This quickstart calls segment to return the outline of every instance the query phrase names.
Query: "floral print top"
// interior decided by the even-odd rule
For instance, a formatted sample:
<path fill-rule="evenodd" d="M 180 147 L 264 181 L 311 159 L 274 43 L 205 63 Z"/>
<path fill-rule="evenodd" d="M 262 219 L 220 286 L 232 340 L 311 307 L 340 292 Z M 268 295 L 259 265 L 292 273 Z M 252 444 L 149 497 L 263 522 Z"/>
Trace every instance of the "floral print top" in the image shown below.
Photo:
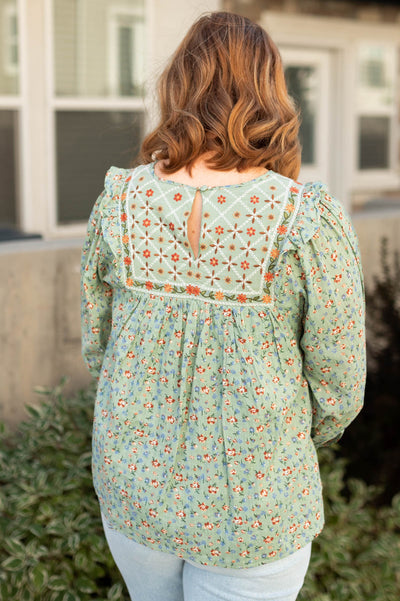
<path fill-rule="evenodd" d="M 243 568 L 260 565 L 286 556 L 305 546 L 322 530 L 324 522 L 322 491 L 316 447 L 338 440 L 363 406 L 366 371 L 364 284 L 357 238 L 347 211 L 319 182 L 302 185 L 272 171 L 239 185 L 196 188 L 157 177 L 153 163 L 128 170 L 111 167 L 106 176 L 104 190 L 93 207 L 82 252 L 81 277 L 82 354 L 90 372 L 98 380 L 93 430 L 93 479 L 100 506 L 111 527 L 144 545 L 206 565 Z M 196 259 L 186 238 L 187 220 L 197 188 L 201 192 L 203 203 L 199 253 Z"/>

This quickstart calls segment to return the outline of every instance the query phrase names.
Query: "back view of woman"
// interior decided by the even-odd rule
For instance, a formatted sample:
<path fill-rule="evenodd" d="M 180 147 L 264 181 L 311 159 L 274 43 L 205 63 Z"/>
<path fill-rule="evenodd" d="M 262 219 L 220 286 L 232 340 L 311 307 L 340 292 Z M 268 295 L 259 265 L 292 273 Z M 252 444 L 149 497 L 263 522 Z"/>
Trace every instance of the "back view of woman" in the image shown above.
<path fill-rule="evenodd" d="M 296 600 L 308 566 L 312 541 L 324 526 L 322 491 L 316 448 L 338 440 L 362 407 L 365 382 L 365 309 L 363 280 L 358 243 L 349 215 L 322 183 L 297 183 L 300 160 L 297 114 L 287 94 L 279 53 L 265 30 L 241 16 L 218 12 L 201 17 L 191 28 L 160 78 L 160 125 L 143 141 L 140 166 L 130 170 L 111 167 L 105 177 L 105 188 L 93 207 L 82 255 L 82 354 L 90 371 L 98 381 L 93 433 L 93 477 L 108 542 L 133 599 L 140 601 Z"/>

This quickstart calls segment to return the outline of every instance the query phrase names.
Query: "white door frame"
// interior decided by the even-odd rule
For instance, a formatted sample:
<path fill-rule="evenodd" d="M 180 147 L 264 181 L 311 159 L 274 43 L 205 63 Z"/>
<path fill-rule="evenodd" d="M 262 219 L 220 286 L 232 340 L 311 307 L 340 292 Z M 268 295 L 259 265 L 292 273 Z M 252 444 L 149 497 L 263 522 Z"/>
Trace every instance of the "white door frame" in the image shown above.
<path fill-rule="evenodd" d="M 316 93 L 315 106 L 314 151 L 315 161 L 312 165 L 303 164 L 300 171 L 299 180 L 303 182 L 319 180 L 329 183 L 333 177 L 331 173 L 333 144 L 332 137 L 333 132 L 332 121 L 331 90 L 333 86 L 332 57 L 328 50 L 281 47 L 280 52 L 285 66 L 310 66 L 315 68 L 318 81 Z"/>

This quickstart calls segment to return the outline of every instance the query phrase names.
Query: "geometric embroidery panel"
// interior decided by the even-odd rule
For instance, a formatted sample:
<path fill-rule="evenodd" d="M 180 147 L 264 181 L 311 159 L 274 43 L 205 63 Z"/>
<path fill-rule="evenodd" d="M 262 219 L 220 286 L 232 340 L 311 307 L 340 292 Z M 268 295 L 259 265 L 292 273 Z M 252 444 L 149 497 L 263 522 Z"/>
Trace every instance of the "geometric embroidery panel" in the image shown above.
<path fill-rule="evenodd" d="M 274 277 L 274 266 L 277 262 L 282 244 L 291 230 L 301 200 L 301 185 L 293 185 L 293 181 L 270 171 L 253 180 L 236 185 L 212 187 L 203 186 L 199 188 L 162 179 L 154 174 L 154 163 L 136 168 L 123 184 L 119 202 L 122 246 L 126 287 L 188 297 L 200 297 L 214 302 L 256 304 L 268 304 L 272 302 L 271 289 Z M 195 258 L 186 236 L 187 224 L 196 190 L 200 190 L 202 197 L 202 217 L 198 256 Z"/>

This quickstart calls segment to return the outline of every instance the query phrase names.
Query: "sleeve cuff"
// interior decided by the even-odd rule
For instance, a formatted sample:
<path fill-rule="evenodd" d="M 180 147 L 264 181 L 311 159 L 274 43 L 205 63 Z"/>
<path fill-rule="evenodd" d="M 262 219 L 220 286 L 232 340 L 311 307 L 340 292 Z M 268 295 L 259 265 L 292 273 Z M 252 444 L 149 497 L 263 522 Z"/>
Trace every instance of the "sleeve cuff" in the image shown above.
<path fill-rule="evenodd" d="M 312 438 L 315 448 L 327 447 L 339 441 L 342 437 L 344 433 L 344 429 L 335 436 L 336 437 L 330 438 L 325 435 L 318 435 Z"/>

